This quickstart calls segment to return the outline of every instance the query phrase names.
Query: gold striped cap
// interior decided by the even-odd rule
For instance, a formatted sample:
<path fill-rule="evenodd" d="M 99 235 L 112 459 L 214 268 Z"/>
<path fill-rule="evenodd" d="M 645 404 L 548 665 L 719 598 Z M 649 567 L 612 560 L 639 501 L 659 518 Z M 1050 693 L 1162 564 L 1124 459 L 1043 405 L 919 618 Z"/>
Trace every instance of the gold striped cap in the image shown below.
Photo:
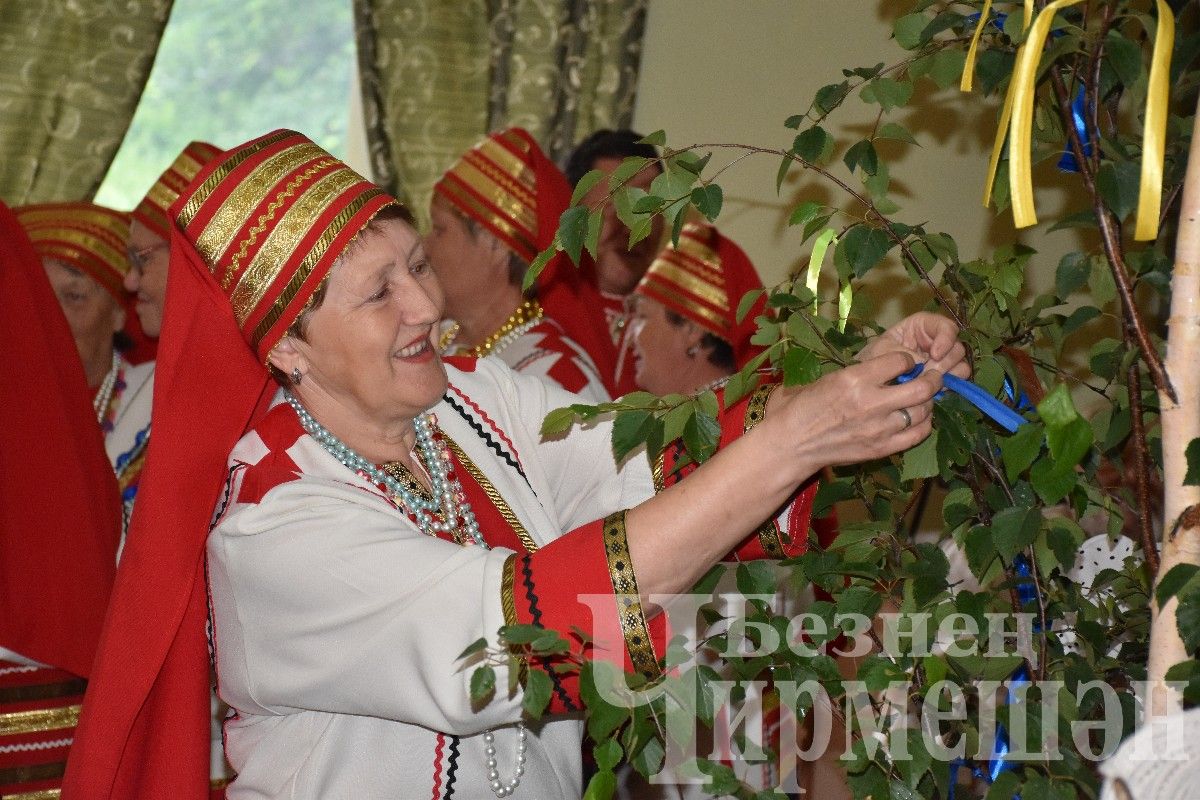
<path fill-rule="evenodd" d="M 185 238 L 193 245 L 229 301 L 244 338 L 262 361 L 297 318 L 327 275 L 338 255 L 382 208 L 400 203 L 300 133 L 280 129 L 235 148 L 209 163 L 182 192 L 169 211 Z"/>
<path fill-rule="evenodd" d="M 488 136 L 464 154 L 434 186 L 434 191 L 454 205 L 464 215 L 483 224 L 527 263 L 551 244 L 561 216 L 569 204 L 571 191 L 564 175 L 544 153 L 529 133 L 522 128 L 511 128 Z"/>
<path fill-rule="evenodd" d="M 145 197 L 131 213 L 133 218 L 145 225 L 164 239 L 170 239 L 171 222 L 167 212 L 181 192 L 206 164 L 221 155 L 222 151 L 213 145 L 199 141 L 190 142 L 149 190 Z"/>
<path fill-rule="evenodd" d="M 120 303 L 128 297 L 123 286 L 124 277 L 130 268 L 126 251 L 129 232 L 129 214 L 90 203 L 48 203 L 25 206 L 15 210 L 17 218 L 31 239 L 34 249 L 40 257 L 56 259 L 85 272 L 96 280 Z"/>
<path fill-rule="evenodd" d="M 658 255 L 636 287 L 634 292 L 654 299 L 730 344 L 740 365 L 744 355 L 751 353 L 750 339 L 756 328 L 756 312 L 749 313 L 742 323 L 737 323 L 736 312 L 742 297 L 750 290 L 762 288 L 761 280 L 748 256 L 731 240 L 706 223 L 687 223 L 682 229 L 677 247 L 669 243 Z"/>

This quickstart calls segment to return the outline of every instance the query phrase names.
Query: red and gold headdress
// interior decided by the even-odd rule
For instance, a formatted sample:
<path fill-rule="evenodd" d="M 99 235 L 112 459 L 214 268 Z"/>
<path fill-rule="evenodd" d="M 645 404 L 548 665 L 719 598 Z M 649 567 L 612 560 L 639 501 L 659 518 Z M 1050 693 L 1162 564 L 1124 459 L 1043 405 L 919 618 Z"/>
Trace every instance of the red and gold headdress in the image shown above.
<path fill-rule="evenodd" d="M 129 268 L 126 252 L 130 219 L 128 214 L 90 203 L 49 203 L 21 207 L 14 212 L 27 233 L 39 257 L 56 259 L 85 272 L 97 281 L 118 301 L 123 302 L 126 296 L 122 281 Z"/>
<path fill-rule="evenodd" d="M 761 289 L 763 285 L 752 263 L 741 248 L 710 225 L 702 223 L 687 223 L 681 231 L 678 247 L 669 244 L 660 252 L 635 289 L 636 293 L 652 298 L 732 345 L 739 368 L 755 354 L 750 339 L 756 330 L 755 319 L 758 309 L 752 309 L 739 325 L 736 318 L 737 308 L 743 296 L 752 289 Z"/>
<path fill-rule="evenodd" d="M 512 128 L 490 135 L 464 154 L 435 185 L 434 190 L 468 217 L 482 223 L 527 263 L 552 242 L 561 216 L 568 206 L 571 192 L 564 175 L 546 156 L 528 132 L 520 128 Z"/>
<path fill-rule="evenodd" d="M 329 271 L 334 260 L 380 209 L 397 201 L 302 135 L 283 129 L 248 143 L 211 162 L 182 193 L 170 210 L 185 238 L 190 241 L 230 303 L 242 334 L 261 361 L 299 315 Z"/>
<path fill-rule="evenodd" d="M 131 213 L 132 217 L 145 225 L 164 239 L 169 239 L 172 224 L 167 211 L 184 189 L 206 165 L 222 154 L 220 149 L 206 142 L 194 141 L 187 145 L 149 190 L 144 198 Z"/>

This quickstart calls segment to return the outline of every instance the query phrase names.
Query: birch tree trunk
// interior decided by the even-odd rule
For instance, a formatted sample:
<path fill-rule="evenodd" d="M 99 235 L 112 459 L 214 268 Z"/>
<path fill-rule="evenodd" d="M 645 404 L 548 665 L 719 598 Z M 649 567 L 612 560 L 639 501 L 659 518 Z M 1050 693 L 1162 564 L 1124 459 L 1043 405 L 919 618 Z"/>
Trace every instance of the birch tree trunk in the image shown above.
<path fill-rule="evenodd" d="M 1158 580 L 1175 565 L 1187 563 L 1200 565 L 1200 514 L 1187 512 L 1200 504 L 1200 486 L 1183 486 L 1187 469 L 1185 447 L 1200 434 L 1200 129 L 1193 131 L 1181 204 L 1172 281 L 1172 295 L 1167 346 L 1166 369 L 1179 398 L 1175 404 L 1160 391 L 1164 469 L 1164 527 Z M 1177 598 L 1172 598 L 1160 611 L 1152 600 L 1153 615 L 1148 673 L 1152 693 L 1147 704 L 1148 717 L 1157 717 L 1182 709 L 1182 696 L 1164 685 L 1167 669 L 1191 656 L 1180 637 L 1176 624 Z"/>

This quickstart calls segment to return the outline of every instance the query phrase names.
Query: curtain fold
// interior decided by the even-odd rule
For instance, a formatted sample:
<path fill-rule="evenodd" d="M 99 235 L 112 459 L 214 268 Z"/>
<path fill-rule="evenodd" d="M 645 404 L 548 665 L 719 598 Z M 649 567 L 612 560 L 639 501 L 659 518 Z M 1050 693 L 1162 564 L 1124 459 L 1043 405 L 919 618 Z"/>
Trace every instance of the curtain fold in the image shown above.
<path fill-rule="evenodd" d="M 13 205 L 52 201 L 84 201 L 93 198 L 125 134 L 149 74 L 171 7 L 171 0 L 87 0 L 83 2 L 31 2 L 27 0 L 0 0 L 0 196 Z"/>
<path fill-rule="evenodd" d="M 368 139 L 375 179 L 403 199 L 425 220 L 432 184 L 461 153 L 487 133 L 511 125 L 527 128 L 555 160 L 561 162 L 576 142 L 600 127 L 627 127 L 631 124 L 645 20 L 646 0 L 539 0 L 474 0 L 447 4 L 436 0 L 354 0 L 356 35 Z"/>

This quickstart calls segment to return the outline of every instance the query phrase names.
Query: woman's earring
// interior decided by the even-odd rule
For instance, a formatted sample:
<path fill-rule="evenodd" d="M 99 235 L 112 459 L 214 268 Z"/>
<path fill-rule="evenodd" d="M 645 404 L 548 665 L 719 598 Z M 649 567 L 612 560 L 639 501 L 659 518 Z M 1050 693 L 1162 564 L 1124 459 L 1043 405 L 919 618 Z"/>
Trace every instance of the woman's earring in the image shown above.
<path fill-rule="evenodd" d="M 298 368 L 294 368 L 291 372 L 291 378 L 294 385 L 300 385 L 302 380 L 303 376 Z"/>
<path fill-rule="evenodd" d="M 686 354 L 689 358 L 695 358 L 698 353 L 698 345 L 692 345 L 687 349 Z"/>

